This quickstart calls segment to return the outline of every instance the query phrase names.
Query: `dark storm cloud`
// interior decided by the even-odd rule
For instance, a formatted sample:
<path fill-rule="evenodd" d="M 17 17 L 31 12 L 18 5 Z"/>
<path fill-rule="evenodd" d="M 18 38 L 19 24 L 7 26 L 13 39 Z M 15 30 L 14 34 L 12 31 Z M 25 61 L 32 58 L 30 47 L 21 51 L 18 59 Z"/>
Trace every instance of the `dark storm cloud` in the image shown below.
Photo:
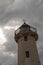
<path fill-rule="evenodd" d="M 5 16 L 7 12 L 8 12 L 10 7 L 11 7 L 11 4 L 16 0 L 0 0 L 0 25 L 5 25 L 6 22 L 7 24 L 8 18 Z"/>
<path fill-rule="evenodd" d="M 0 57 L 0 63 L 3 65 L 9 64 L 7 65 L 13 64 L 17 64 L 17 56 L 15 57 L 2 55 Z M 14 60 L 14 58 L 15 58 L 15 59 Z"/>
<path fill-rule="evenodd" d="M 33 0 L 26 1 L 28 0 L 21 0 L 23 1 L 19 0 L 18 1 L 16 0 L 17 1 L 11 0 L 13 1 L 8 0 L 10 1 L 7 3 L 7 6 L 6 4 L 2 6 L 3 11 L 2 9 L 1 11 L 2 13 L 1 14 L 0 21 L 6 22 L 12 18 L 30 18 L 31 20 L 31 17 L 35 18 L 33 17 L 37 18 L 38 16 L 38 19 L 42 20 L 43 19 L 42 17 L 43 15 L 42 11 L 43 13 L 43 9 L 42 9 L 39 7 L 43 4 L 39 4 L 42 2 L 38 0 L 35 1 Z M 41 17 L 42 19 L 40 19 Z M 19 5 L 20 5 L 20 6 L 19 7 Z M 41 11 L 41 12 L 40 13 L 40 11 Z M 34 20 L 33 19 L 33 21 L 34 21 Z"/>

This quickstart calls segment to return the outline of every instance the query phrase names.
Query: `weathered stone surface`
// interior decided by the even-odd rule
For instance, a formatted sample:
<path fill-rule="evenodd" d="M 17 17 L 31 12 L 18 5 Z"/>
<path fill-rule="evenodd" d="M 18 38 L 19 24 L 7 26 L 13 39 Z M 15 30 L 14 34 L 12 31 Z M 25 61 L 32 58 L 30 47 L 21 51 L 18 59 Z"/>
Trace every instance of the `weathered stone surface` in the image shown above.
<path fill-rule="evenodd" d="M 41 65 L 40 62 L 37 49 L 36 45 L 36 41 L 31 37 L 28 36 L 28 41 L 24 41 L 24 38 L 23 37 L 19 39 L 18 44 L 19 42 L 18 47 L 18 65 Z M 26 56 L 25 51 L 29 51 L 29 58 L 26 58 Z"/>

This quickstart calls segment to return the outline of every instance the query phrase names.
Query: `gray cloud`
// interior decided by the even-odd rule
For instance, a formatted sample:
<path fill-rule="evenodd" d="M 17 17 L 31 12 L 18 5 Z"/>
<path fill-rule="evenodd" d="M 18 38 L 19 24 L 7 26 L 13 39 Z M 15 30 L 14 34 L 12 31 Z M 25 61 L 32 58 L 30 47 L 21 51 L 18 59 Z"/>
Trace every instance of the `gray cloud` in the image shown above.
<path fill-rule="evenodd" d="M 7 52 L 10 53 L 14 53 L 15 54 L 16 53 L 17 55 L 17 49 L 18 51 L 17 46 L 17 45 L 15 41 L 14 40 L 14 34 L 16 25 L 18 27 L 22 24 L 23 24 L 22 18 L 23 19 L 24 18 L 28 24 L 29 24 L 37 28 L 39 36 L 39 39 L 37 43 L 39 43 L 37 45 L 38 49 L 41 62 L 42 64 L 43 62 L 43 50 L 42 52 L 43 48 L 43 0 L 0 0 L 0 27 L 9 26 L 13 26 L 14 28 L 14 29 L 8 30 L 6 29 L 5 31 L 3 28 L 3 31 L 7 39 L 7 41 L 8 42 L 4 43 L 5 49 L 1 50 L 2 52 L 2 54 L 0 51 L 0 63 L 2 63 L 2 65 L 10 64 L 11 62 L 12 61 L 12 64 L 15 60 L 16 63 L 17 64 L 16 60 L 18 59 L 16 57 L 16 59 L 12 57 L 8 55 L 3 55 L 3 52 L 7 53 Z M 12 60 L 14 60 L 13 62 Z M 9 60 L 8 61 L 8 59 L 9 59 Z"/>

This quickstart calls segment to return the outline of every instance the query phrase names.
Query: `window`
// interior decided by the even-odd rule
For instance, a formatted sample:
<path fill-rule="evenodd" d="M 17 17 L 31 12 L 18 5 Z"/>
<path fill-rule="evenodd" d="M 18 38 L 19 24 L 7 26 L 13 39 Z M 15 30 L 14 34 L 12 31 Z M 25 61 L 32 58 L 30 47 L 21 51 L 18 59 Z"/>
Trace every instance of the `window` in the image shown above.
<path fill-rule="evenodd" d="M 24 52 L 26 53 L 26 57 L 29 58 L 29 51 Z"/>
<path fill-rule="evenodd" d="M 24 36 L 24 41 L 27 41 L 27 36 Z"/>

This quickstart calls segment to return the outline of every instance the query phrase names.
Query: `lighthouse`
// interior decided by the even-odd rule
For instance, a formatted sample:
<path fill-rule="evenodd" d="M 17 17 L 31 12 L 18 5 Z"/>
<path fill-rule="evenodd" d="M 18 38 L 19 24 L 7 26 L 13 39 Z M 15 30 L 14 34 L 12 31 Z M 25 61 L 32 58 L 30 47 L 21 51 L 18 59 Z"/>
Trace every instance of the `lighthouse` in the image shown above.
<path fill-rule="evenodd" d="M 37 39 L 38 41 L 38 36 L 36 28 L 33 27 L 24 22 L 23 25 L 22 25 L 15 31 L 15 35 L 14 38 L 18 45 L 18 65 L 41 65 L 40 62 L 38 53 L 36 43 Z"/>

